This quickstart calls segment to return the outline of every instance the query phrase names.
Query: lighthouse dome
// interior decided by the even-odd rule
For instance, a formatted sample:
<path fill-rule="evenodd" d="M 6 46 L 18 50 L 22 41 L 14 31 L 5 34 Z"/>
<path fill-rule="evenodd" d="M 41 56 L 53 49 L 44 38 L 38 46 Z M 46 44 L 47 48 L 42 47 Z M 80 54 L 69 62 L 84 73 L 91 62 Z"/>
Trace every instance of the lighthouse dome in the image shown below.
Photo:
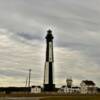
<path fill-rule="evenodd" d="M 52 34 L 52 30 L 49 29 L 47 32 L 46 39 L 48 40 L 52 40 L 54 38 Z"/>

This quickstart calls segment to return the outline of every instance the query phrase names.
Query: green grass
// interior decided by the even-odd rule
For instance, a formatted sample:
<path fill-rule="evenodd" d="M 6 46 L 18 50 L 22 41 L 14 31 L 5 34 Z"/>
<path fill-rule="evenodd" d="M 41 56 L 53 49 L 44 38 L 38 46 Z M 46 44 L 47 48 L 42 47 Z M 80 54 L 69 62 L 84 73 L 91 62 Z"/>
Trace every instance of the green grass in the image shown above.
<path fill-rule="evenodd" d="M 42 98 L 41 100 L 100 100 L 100 95 L 97 95 L 93 96 L 55 96 Z"/>

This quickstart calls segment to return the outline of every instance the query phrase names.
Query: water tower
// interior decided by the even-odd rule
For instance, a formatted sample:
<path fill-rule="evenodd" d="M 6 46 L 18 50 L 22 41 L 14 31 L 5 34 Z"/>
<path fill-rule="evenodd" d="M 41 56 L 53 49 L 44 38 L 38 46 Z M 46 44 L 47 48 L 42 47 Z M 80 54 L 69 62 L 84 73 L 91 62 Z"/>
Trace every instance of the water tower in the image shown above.
<path fill-rule="evenodd" d="M 72 82 L 73 82 L 71 77 L 66 79 L 67 87 L 70 88 L 72 87 Z"/>

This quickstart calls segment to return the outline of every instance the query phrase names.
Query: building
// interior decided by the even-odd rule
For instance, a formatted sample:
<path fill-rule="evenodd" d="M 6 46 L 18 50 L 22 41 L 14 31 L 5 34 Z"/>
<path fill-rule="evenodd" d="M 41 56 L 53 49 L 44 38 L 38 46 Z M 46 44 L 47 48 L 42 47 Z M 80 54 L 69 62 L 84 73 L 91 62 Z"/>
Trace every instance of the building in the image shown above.
<path fill-rule="evenodd" d="M 53 46 L 53 38 L 54 38 L 52 34 L 52 31 L 50 30 L 47 31 L 46 40 L 46 58 L 44 72 L 44 91 L 50 91 L 48 92 L 53 91 L 55 90 L 55 84 L 53 82 L 53 71 L 54 59 Z"/>
<path fill-rule="evenodd" d="M 96 89 L 98 94 L 99 92 L 100 94 L 100 88 L 98 86 Z"/>
<path fill-rule="evenodd" d="M 94 82 L 90 80 L 83 80 L 80 84 L 81 88 L 80 89 L 81 94 L 95 94 L 96 92 L 96 87 Z"/>
<path fill-rule="evenodd" d="M 67 78 L 66 80 L 66 84 L 68 85 L 63 85 L 59 90 L 58 92 L 60 93 L 71 94 L 76 94 L 80 93 L 80 87 L 76 86 L 73 86 L 72 82 L 73 82 L 72 78 Z"/>
<path fill-rule="evenodd" d="M 41 86 L 32 86 L 31 89 L 31 93 L 41 93 L 42 91 L 42 90 Z"/>
<path fill-rule="evenodd" d="M 68 85 L 63 85 L 59 90 L 58 92 L 60 93 L 73 94 L 80 93 L 80 87 L 74 86 L 73 87 L 73 83 L 72 85 L 73 81 L 72 78 L 67 78 L 66 80 L 66 84 Z"/>
<path fill-rule="evenodd" d="M 67 93 L 65 92 L 66 90 L 66 85 L 63 85 L 62 87 L 58 89 L 58 93 Z"/>
<path fill-rule="evenodd" d="M 58 91 L 58 93 L 73 94 L 77 94 L 80 93 L 80 87 L 74 86 L 76 87 L 71 87 L 71 88 L 66 86 L 66 85 L 62 86 Z"/>
<path fill-rule="evenodd" d="M 72 92 L 73 94 L 77 94 L 80 93 L 80 87 L 76 86 L 72 87 Z"/>

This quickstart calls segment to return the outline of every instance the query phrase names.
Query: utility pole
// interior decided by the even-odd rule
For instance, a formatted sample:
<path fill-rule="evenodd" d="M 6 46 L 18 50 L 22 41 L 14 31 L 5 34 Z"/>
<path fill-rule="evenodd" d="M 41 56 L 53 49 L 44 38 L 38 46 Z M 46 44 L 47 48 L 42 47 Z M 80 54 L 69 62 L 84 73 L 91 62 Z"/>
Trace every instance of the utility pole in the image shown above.
<path fill-rule="evenodd" d="M 25 86 L 26 88 L 27 86 L 28 80 L 28 76 L 26 79 Z"/>
<path fill-rule="evenodd" d="M 33 70 L 29 69 L 29 78 L 28 87 L 30 87 L 31 77 L 31 71 Z"/>

